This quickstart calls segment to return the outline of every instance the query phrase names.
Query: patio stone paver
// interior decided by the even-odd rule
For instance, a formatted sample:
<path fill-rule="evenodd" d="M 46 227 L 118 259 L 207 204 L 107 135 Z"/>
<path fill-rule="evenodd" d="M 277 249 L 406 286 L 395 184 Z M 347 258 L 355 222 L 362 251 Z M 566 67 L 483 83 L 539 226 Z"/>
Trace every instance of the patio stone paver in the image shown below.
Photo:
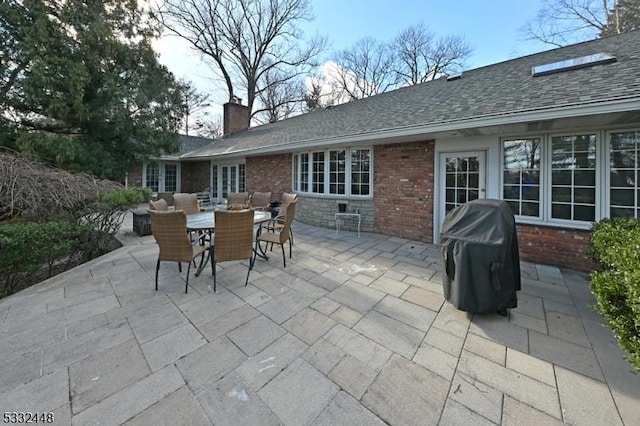
<path fill-rule="evenodd" d="M 451 383 L 410 361 L 399 356 L 394 355 L 378 376 L 362 398 L 362 403 L 374 413 L 390 424 L 409 425 L 422 424 L 432 422 L 439 418 Z"/>
<path fill-rule="evenodd" d="M 294 222 L 295 246 L 285 269 L 277 252 L 269 262 L 258 259 L 245 288 L 246 262 L 227 262 L 219 266 L 217 293 L 213 293 L 210 267 L 200 277 L 190 277 L 189 293 L 184 293 L 185 275 L 169 264 L 160 268 L 160 290 L 153 289 L 157 248 L 152 236 L 139 237 L 132 232 L 129 216 L 120 235 L 124 247 L 0 300 L 0 406 L 6 411 L 53 412 L 57 424 L 174 424 L 219 425 L 450 424 L 545 425 L 570 424 L 640 425 L 640 376 L 626 360 L 612 333 L 590 306 L 594 303 L 586 274 L 521 261 L 522 289 L 518 294 L 518 306 L 505 316 L 461 312 L 444 300 L 438 247 L 421 242 L 369 233 L 341 233 Z"/>
<path fill-rule="evenodd" d="M 52 411 L 69 403 L 69 378 L 67 370 L 63 369 L 53 373 L 44 375 L 33 380 L 27 383 L 16 386 L 8 390 L 4 389 L 0 396 L 0 407 L 3 407 L 3 411 L 12 412 L 45 412 Z"/>
<path fill-rule="evenodd" d="M 299 359 L 292 363 L 280 374 L 257 393 L 273 411 L 285 424 L 300 425 L 309 423 L 319 415 L 338 392 L 340 388 L 334 383 L 303 360 Z"/>
<path fill-rule="evenodd" d="M 337 288 L 327 295 L 328 297 L 361 313 L 365 313 L 372 309 L 385 295 L 383 292 L 369 287 L 350 282 Z"/>
<path fill-rule="evenodd" d="M 540 382 L 474 354 L 463 350 L 458 366 L 458 372 L 464 374 L 505 394 L 511 395 L 515 398 L 532 406 L 556 418 L 561 418 L 561 414 L 558 396 L 555 387 Z"/>
<path fill-rule="evenodd" d="M 352 329 L 370 338 L 390 350 L 403 356 L 408 359 L 412 358 L 426 333 L 419 330 L 392 318 L 372 310 L 363 317 Z"/>
<path fill-rule="evenodd" d="M 230 340 L 244 352 L 248 356 L 253 356 L 272 343 L 277 340 L 285 334 L 286 330 L 279 326 L 263 315 L 255 318 L 227 334 Z"/>
<path fill-rule="evenodd" d="M 135 340 L 131 339 L 121 344 L 72 364 L 69 368 L 70 390 L 73 399 L 72 412 L 77 413 L 145 377 L 151 372 L 141 351 Z"/>
<path fill-rule="evenodd" d="M 504 396 L 502 425 L 507 426 L 557 426 L 565 424 L 559 420 L 514 399 L 508 396 Z"/>
<path fill-rule="evenodd" d="M 118 392 L 102 400 L 81 412 L 73 416 L 73 423 L 86 425 L 119 424 L 135 416 L 145 410 L 183 386 L 184 382 L 175 366 L 168 366 L 138 381 Z"/>
<path fill-rule="evenodd" d="M 316 342 L 303 353 L 302 358 L 308 362 L 322 373 L 328 375 L 329 373 L 346 354 L 343 350 L 323 339 L 321 339 Z"/>
<path fill-rule="evenodd" d="M 194 396 L 186 387 L 182 387 L 125 423 L 126 426 L 145 426 L 149 425 L 172 424 L 176 425 L 183 424 L 187 424 L 190 426 L 209 426 L 213 424 L 199 405 Z"/>
<path fill-rule="evenodd" d="M 177 361 L 176 365 L 191 390 L 196 393 L 204 389 L 219 380 L 237 367 L 246 360 L 246 356 L 225 336 L 215 340 Z M 211 360 L 215 360 L 215 362 L 207 362 Z"/>
<path fill-rule="evenodd" d="M 457 373 L 453 379 L 448 398 L 458 403 L 494 423 L 499 423 L 502 415 L 502 409 L 503 393 L 462 373 Z"/>
<path fill-rule="evenodd" d="M 248 425 L 255 425 L 276 426 L 282 423 L 265 403 L 242 379 L 237 373 L 233 372 L 197 395 L 197 400 L 207 415 L 215 425 L 227 426 Z"/>
<path fill-rule="evenodd" d="M 350 356 L 345 356 L 340 361 L 330 372 L 327 376 L 331 379 L 343 389 L 355 398 L 360 399 L 371 384 L 377 375 L 377 372 L 371 369 L 354 358 Z"/>
<path fill-rule="evenodd" d="M 558 390 L 561 403 L 566 412 L 565 419 L 568 423 L 589 426 L 603 425 L 605 424 L 613 426 L 622 424 L 621 419 L 616 419 L 617 415 L 617 410 L 608 388 L 604 383 L 591 379 L 559 367 L 555 369 L 558 383 Z"/>
<path fill-rule="evenodd" d="M 257 391 L 261 388 L 276 376 L 285 368 L 303 354 L 309 348 L 306 344 L 296 337 L 288 333 L 255 356 L 248 359 L 238 366 L 236 370 L 244 380 L 252 389 Z"/>
<path fill-rule="evenodd" d="M 152 371 L 156 371 L 161 368 L 180 359 L 206 344 L 206 340 L 202 336 L 197 329 L 190 324 L 186 324 L 167 333 L 141 345 L 142 350 Z"/>
<path fill-rule="evenodd" d="M 436 316 L 435 312 L 401 299 L 391 296 L 386 296 L 373 308 L 378 312 L 425 332 L 429 330 Z"/>
<path fill-rule="evenodd" d="M 326 408 L 313 422 L 313 426 L 333 426 L 341 424 L 350 425 L 382 426 L 386 424 L 367 409 L 355 399 L 342 391 L 333 398 Z"/>
<path fill-rule="evenodd" d="M 592 349 L 588 348 L 550 336 L 545 335 L 532 331 L 529 336 L 531 347 L 531 355 L 580 373 L 594 379 L 603 381 L 604 377 L 598 363 L 598 361 Z"/>
<path fill-rule="evenodd" d="M 284 328 L 311 346 L 315 342 L 335 325 L 336 321 L 327 316 L 309 308 L 305 308 L 293 317 L 283 324 Z"/>

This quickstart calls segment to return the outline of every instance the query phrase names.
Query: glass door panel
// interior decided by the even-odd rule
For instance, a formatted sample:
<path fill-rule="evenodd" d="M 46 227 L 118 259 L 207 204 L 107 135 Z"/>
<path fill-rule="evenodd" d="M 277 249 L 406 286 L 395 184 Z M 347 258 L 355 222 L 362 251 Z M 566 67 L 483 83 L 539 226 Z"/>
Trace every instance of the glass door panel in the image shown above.
<path fill-rule="evenodd" d="M 447 213 L 457 206 L 476 199 L 485 198 L 485 152 L 458 152 L 456 153 L 442 153 L 440 159 L 440 224 L 442 224 Z"/>

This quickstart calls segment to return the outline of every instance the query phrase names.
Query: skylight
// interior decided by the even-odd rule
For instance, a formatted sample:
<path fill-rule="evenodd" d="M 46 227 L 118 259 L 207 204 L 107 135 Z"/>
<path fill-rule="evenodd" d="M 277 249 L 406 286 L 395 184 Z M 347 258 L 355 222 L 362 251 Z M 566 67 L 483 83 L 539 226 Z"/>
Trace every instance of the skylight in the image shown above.
<path fill-rule="evenodd" d="M 539 76 L 592 66 L 599 64 L 611 63 L 617 61 L 616 57 L 605 53 L 598 53 L 590 55 L 540 65 L 532 67 L 532 76 Z"/>

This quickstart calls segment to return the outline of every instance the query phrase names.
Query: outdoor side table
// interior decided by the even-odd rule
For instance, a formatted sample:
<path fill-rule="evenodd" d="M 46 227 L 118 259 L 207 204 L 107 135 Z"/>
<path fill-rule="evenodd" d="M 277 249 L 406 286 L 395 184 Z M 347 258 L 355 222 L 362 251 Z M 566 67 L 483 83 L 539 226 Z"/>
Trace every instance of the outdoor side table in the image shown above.
<path fill-rule="evenodd" d="M 132 211 L 133 219 L 133 229 L 135 233 L 141 236 L 151 235 L 151 231 L 150 216 L 146 210 L 140 209 L 136 209 Z"/>
<path fill-rule="evenodd" d="M 336 235 L 337 237 L 340 227 L 340 223 L 339 218 L 342 218 L 343 222 L 345 218 L 353 218 L 357 219 L 357 232 L 358 238 L 360 237 L 361 215 L 360 213 L 348 213 L 344 212 L 346 213 L 335 213 L 336 231 Z"/>

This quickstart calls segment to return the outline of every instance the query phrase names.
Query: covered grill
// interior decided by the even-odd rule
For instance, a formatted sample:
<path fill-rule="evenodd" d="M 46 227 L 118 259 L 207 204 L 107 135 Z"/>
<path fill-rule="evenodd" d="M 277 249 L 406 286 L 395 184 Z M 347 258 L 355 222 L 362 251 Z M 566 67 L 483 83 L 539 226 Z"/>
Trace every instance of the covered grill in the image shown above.
<path fill-rule="evenodd" d="M 478 199 L 461 205 L 450 211 L 445 218 L 440 237 L 440 247 L 443 271 L 443 285 L 445 298 L 458 309 L 473 313 L 496 312 L 506 316 L 506 309 L 518 307 L 516 291 L 521 289 L 520 269 L 517 239 L 514 216 L 508 204 L 502 200 Z"/>

